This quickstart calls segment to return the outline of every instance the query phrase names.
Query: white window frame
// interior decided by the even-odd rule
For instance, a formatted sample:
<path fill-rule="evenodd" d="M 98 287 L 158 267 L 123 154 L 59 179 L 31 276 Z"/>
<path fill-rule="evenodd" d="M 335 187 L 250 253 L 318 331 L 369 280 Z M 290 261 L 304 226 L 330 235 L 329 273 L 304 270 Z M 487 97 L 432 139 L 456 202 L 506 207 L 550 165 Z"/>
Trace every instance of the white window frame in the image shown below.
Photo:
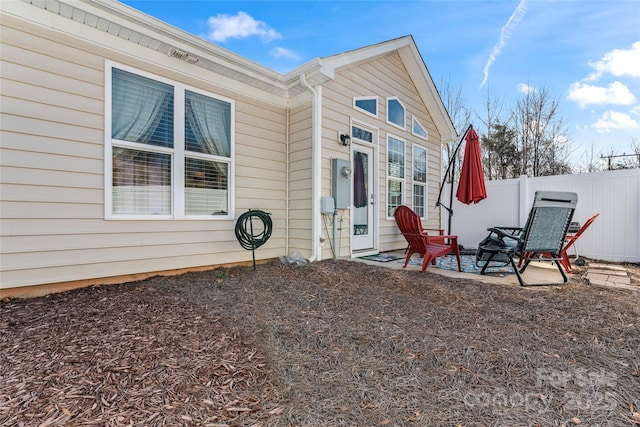
<path fill-rule="evenodd" d="M 389 210 L 390 206 L 389 200 L 390 194 L 390 181 L 399 182 L 401 185 L 401 189 L 400 202 L 398 206 L 405 204 L 407 190 L 406 186 L 407 160 L 407 140 L 396 135 L 387 134 L 386 143 L 385 163 L 386 165 L 386 179 L 385 183 L 386 187 L 385 212 L 387 219 L 393 219 L 393 213 L 390 214 Z M 390 151 L 390 138 L 397 140 L 403 144 L 403 171 L 402 176 L 399 177 L 391 176 L 390 171 L 389 155 Z"/>
<path fill-rule="evenodd" d="M 414 115 L 412 117 L 412 122 L 411 129 L 412 135 L 413 135 L 424 140 L 428 140 L 428 132 L 426 128 L 422 125 L 418 118 Z M 425 135 L 421 135 L 415 132 L 414 128 L 415 129 L 416 125 L 421 129 L 424 131 Z"/>
<path fill-rule="evenodd" d="M 387 97 L 386 102 L 386 122 L 391 125 L 400 129 L 405 130 L 406 128 L 406 116 L 407 112 L 406 108 L 403 104 L 398 97 Z M 396 101 L 401 106 L 403 110 L 402 119 L 402 126 L 390 120 L 390 110 L 389 105 L 391 101 Z"/>
<path fill-rule="evenodd" d="M 428 152 L 427 148 L 418 144 L 413 143 L 412 152 L 412 169 L 411 173 L 412 191 L 412 206 L 414 211 L 416 211 L 415 198 L 415 190 L 416 186 L 423 187 L 424 193 L 424 199 L 422 209 L 424 214 L 421 217 L 424 219 L 428 219 Z M 425 163 L 425 178 L 424 182 L 419 181 L 415 180 L 416 171 L 415 166 L 416 150 L 424 151 Z"/>
<path fill-rule="evenodd" d="M 374 118 L 378 118 L 378 97 L 376 96 L 364 96 L 360 97 L 354 97 L 353 100 L 353 107 L 354 109 L 370 116 Z M 366 100 L 364 101 L 373 100 L 375 101 L 376 109 L 375 114 L 368 111 L 356 105 L 356 102 L 362 100 Z"/>
<path fill-rule="evenodd" d="M 377 128 L 371 126 L 355 120 L 351 120 L 351 135 L 352 139 L 366 144 L 377 145 Z M 354 131 L 354 129 L 359 129 L 363 131 L 371 134 L 371 141 L 364 139 L 359 138 Z"/>
<path fill-rule="evenodd" d="M 169 219 L 178 220 L 228 220 L 234 218 L 235 206 L 235 101 L 231 99 L 212 93 L 132 67 L 111 61 L 105 60 L 105 126 L 104 161 L 105 165 L 104 182 L 104 197 L 105 219 L 112 220 L 165 220 Z M 184 124 L 185 110 L 185 94 L 187 90 L 230 104 L 230 154 L 229 158 L 210 155 L 194 152 L 189 152 L 188 157 L 214 161 L 228 164 L 227 189 L 227 215 L 186 215 L 185 210 L 185 128 Z M 115 68 L 169 85 L 174 88 L 174 123 L 173 148 L 160 147 L 119 140 L 114 143 L 112 136 L 112 70 Z M 136 214 L 113 214 L 113 187 L 112 183 L 113 175 L 113 146 L 171 155 L 171 213 L 164 215 Z"/>

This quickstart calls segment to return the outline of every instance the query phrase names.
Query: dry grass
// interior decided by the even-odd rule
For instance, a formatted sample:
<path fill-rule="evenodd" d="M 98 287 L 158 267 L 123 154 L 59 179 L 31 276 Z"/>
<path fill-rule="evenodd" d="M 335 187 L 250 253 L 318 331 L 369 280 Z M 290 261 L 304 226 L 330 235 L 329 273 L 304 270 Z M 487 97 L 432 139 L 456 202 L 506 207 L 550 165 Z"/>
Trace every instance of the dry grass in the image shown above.
<path fill-rule="evenodd" d="M 9 301 L 0 304 L 0 426 L 99 425 L 288 426 L 558 426 L 562 425 L 619 426 L 640 425 L 640 294 L 635 291 L 591 287 L 576 281 L 563 286 L 535 288 L 495 285 L 343 261 L 323 261 L 302 267 L 277 263 L 165 277 L 121 285 L 89 288 L 41 298 Z"/>

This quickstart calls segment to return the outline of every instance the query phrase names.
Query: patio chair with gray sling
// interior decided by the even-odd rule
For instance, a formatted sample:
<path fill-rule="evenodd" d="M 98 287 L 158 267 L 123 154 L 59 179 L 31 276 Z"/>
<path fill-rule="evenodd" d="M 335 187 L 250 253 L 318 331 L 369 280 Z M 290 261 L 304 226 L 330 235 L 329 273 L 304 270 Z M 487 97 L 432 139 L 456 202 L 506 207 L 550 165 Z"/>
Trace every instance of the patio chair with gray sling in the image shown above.
<path fill-rule="evenodd" d="M 494 267 L 498 264 L 502 266 L 510 264 L 513 268 L 521 286 L 548 285 L 553 283 L 544 283 L 530 284 L 525 282 L 522 275 L 531 262 L 544 256 L 556 265 L 563 278 L 563 283 L 567 283 L 568 279 L 561 266 L 563 245 L 577 204 L 577 194 L 572 192 L 544 191 L 536 191 L 533 205 L 524 228 L 508 227 L 494 227 L 488 229 L 489 235 L 479 244 L 476 255 L 476 263 L 481 268 L 481 274 L 485 274 L 487 269 Z M 518 256 L 520 265 L 524 264 L 520 269 L 513 258 Z"/>

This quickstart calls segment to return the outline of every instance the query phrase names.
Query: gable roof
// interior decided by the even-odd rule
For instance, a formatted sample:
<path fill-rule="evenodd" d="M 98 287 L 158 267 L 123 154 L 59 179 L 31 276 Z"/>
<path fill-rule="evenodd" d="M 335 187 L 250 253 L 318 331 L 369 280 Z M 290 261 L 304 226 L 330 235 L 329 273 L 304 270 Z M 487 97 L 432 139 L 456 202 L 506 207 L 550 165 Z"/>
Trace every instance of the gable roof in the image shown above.
<path fill-rule="evenodd" d="M 423 101 L 431 115 L 438 131 L 442 137 L 442 142 L 446 143 L 457 138 L 457 133 L 440 95 L 412 36 L 408 35 L 403 37 L 353 50 L 329 57 L 315 59 L 285 75 L 285 80 L 293 85 L 303 73 L 310 84 L 321 84 L 334 78 L 336 70 L 362 62 L 369 61 L 375 58 L 392 52 L 397 51 L 405 66 Z"/>
<path fill-rule="evenodd" d="M 444 143 L 456 138 L 455 128 L 452 122 L 412 36 L 407 36 L 327 57 L 314 59 L 284 75 L 259 64 L 117 1 L 89 0 L 50 0 L 44 1 L 23 0 L 7 2 L 0 0 L 0 11 L 67 34 L 79 25 L 92 28 L 117 37 L 127 44 L 132 43 L 229 78 L 244 85 L 257 97 L 261 93 L 273 100 L 274 96 L 285 100 L 304 92 L 306 88 L 301 81 L 303 74 L 307 83 L 313 86 L 322 84 L 334 78 L 336 70 L 375 58 L 394 51 L 398 52 L 425 105 L 431 114 Z M 82 37 L 93 43 L 101 42 L 88 39 L 87 31 L 77 31 L 73 36 Z M 40 8 L 42 13 L 33 13 L 33 7 Z M 123 53 L 131 54 L 124 49 Z"/>

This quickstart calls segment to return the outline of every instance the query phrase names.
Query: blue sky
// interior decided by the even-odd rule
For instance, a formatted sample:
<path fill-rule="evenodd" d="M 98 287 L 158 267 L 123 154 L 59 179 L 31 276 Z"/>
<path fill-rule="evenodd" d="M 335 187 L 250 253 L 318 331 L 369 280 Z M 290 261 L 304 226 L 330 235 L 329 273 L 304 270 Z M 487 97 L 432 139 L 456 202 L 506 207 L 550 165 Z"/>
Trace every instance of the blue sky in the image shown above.
<path fill-rule="evenodd" d="M 329 56 L 410 34 L 414 38 L 437 87 L 446 80 L 461 89 L 470 109 L 482 113 L 489 89 L 492 98 L 501 98 L 507 110 L 524 91 L 544 87 L 560 100 L 561 112 L 573 144 L 572 162 L 579 164 L 584 153 L 593 149 L 597 154 L 630 153 L 632 144 L 640 145 L 640 0 L 558 0 L 484 1 L 478 0 L 452 1 L 438 0 L 426 1 L 231 1 L 125 0 L 124 3 L 269 68 L 285 73 L 317 57 Z M 480 131 L 480 120 L 473 117 L 472 121 Z"/>

